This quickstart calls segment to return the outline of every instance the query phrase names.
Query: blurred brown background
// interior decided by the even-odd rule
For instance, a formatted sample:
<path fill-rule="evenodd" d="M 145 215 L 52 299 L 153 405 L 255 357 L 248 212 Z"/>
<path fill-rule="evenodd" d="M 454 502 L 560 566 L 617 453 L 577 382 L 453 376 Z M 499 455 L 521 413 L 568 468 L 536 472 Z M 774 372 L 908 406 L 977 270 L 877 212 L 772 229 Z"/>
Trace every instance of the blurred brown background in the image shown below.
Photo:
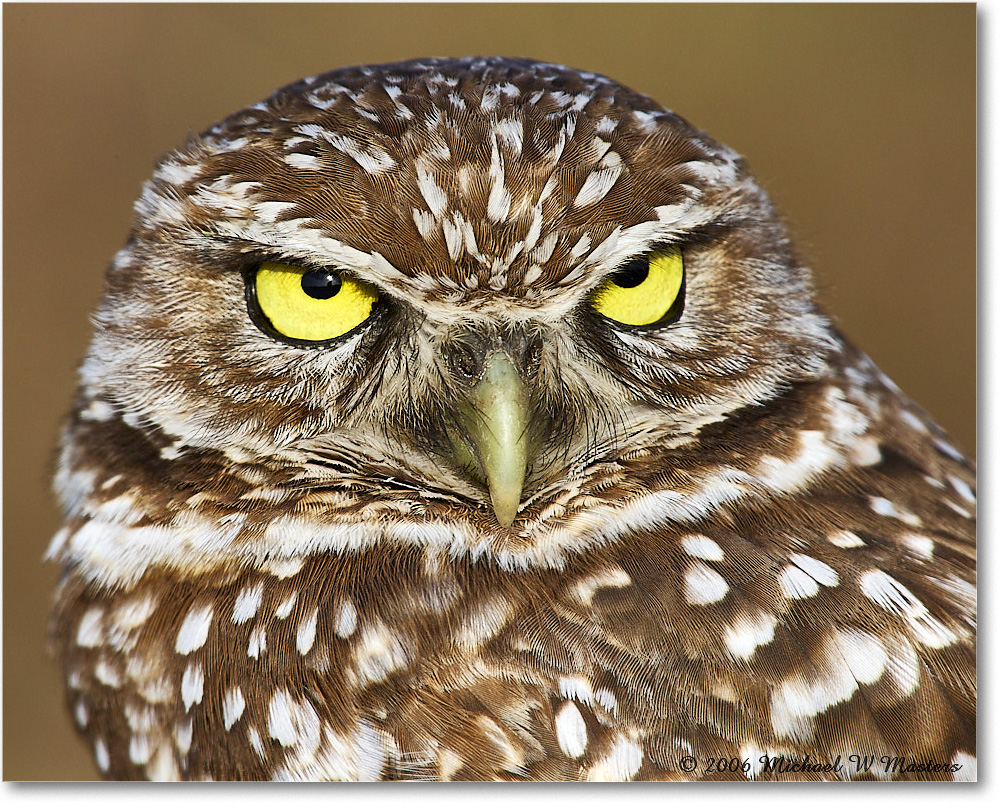
<path fill-rule="evenodd" d="M 94 779 L 94 765 L 63 711 L 59 679 L 43 654 L 44 629 L 57 571 L 40 560 L 60 520 L 48 490 L 48 463 L 89 335 L 88 313 L 99 299 L 103 269 L 126 236 L 133 201 L 154 160 L 187 136 L 294 79 L 348 64 L 428 56 L 487 54 L 527 56 L 601 72 L 653 97 L 745 155 L 787 219 L 814 267 L 824 302 L 854 340 L 972 454 L 975 450 L 976 14 L 974 5 L 412 5 L 5 5 L 3 9 L 4 171 L 4 615 L 3 770 L 5 779 Z"/>

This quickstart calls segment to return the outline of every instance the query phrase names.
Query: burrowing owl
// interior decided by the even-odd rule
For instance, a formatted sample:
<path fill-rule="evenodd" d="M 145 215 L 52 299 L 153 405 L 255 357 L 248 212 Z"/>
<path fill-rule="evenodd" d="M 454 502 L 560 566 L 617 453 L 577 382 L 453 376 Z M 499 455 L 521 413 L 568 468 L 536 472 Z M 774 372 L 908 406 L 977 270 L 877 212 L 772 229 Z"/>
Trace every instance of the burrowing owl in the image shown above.
<path fill-rule="evenodd" d="M 809 278 L 773 208 L 738 156 L 651 100 L 598 75 L 522 60 L 463 59 L 351 68 L 303 80 L 232 116 L 164 158 L 140 197 L 130 239 L 112 263 L 55 479 L 67 517 L 48 554 L 65 566 L 52 628 L 72 714 L 108 778 L 792 779 L 975 777 L 975 604 L 974 470 L 923 412 L 838 332 L 814 301 Z"/>

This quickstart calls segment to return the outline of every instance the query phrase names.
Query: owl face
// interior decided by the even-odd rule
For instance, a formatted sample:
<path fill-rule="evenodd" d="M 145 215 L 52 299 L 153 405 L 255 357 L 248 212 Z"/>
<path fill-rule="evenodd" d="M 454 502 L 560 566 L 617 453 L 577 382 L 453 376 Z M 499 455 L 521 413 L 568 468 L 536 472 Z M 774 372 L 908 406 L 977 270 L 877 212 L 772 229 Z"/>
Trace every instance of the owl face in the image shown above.
<path fill-rule="evenodd" d="M 663 463 L 640 459 L 663 447 L 680 448 L 711 423 L 821 371 L 830 340 L 826 320 L 814 309 L 809 285 L 766 198 L 735 155 L 653 102 L 601 77 L 543 64 L 471 59 L 444 72 L 436 61 L 344 70 L 304 80 L 217 125 L 164 159 L 140 198 L 132 237 L 113 262 L 92 348 L 83 370 L 91 419 L 98 423 L 119 412 L 148 439 L 149 456 L 169 466 L 169 483 L 194 485 L 222 465 L 247 468 L 229 497 L 198 501 L 225 509 L 239 537 L 228 546 L 157 545 L 156 551 L 213 562 L 223 555 L 293 554 L 379 538 L 439 543 L 454 552 L 493 553 L 505 561 L 554 560 L 622 517 L 621 503 L 659 486 Z M 288 526 L 254 524 L 244 499 L 266 485 L 269 504 L 288 506 Z M 301 529 L 294 514 L 302 489 L 321 490 L 324 525 Z M 613 507 L 594 496 L 622 471 L 621 457 L 634 457 Z M 376 537 L 358 526 L 374 519 L 384 531 Z"/>

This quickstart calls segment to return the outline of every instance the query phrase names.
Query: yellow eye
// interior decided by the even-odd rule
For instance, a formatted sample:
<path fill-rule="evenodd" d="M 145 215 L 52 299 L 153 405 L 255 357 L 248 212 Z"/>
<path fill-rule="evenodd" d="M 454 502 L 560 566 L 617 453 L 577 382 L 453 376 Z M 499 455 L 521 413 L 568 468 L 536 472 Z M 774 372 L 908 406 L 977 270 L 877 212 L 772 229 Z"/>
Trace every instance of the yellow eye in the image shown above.
<path fill-rule="evenodd" d="M 679 247 L 671 246 L 651 253 L 633 261 L 610 278 L 598 291 L 592 301 L 593 308 L 603 316 L 621 324 L 632 326 L 647 326 L 674 319 L 679 315 L 682 303 L 681 295 L 684 273 L 682 254 Z"/>
<path fill-rule="evenodd" d="M 327 341 L 347 334 L 369 318 L 379 294 L 376 289 L 343 273 L 324 269 L 312 269 L 267 261 L 259 267 L 253 279 L 253 297 L 260 313 L 275 332 L 290 339 L 305 341 Z"/>

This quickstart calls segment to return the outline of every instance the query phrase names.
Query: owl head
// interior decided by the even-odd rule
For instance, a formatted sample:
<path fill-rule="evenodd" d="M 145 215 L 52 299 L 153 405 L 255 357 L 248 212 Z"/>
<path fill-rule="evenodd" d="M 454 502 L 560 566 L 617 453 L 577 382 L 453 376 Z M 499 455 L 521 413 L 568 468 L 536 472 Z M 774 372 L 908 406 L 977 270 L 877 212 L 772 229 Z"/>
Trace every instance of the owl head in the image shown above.
<path fill-rule="evenodd" d="M 62 493 L 70 511 L 95 504 L 76 473 L 103 443 L 102 465 L 149 478 L 165 490 L 162 500 L 138 500 L 123 529 L 152 528 L 133 552 L 134 533 L 114 544 L 116 566 L 137 573 L 149 563 L 256 561 L 397 540 L 514 563 L 548 562 L 646 516 L 635 498 L 698 471 L 700 437 L 736 412 L 764 402 L 821 373 L 833 338 L 778 217 L 739 157 L 655 102 L 601 76 L 528 60 L 464 59 L 350 68 L 299 81 L 214 126 L 163 159 L 142 192 L 130 238 L 111 265 L 70 433 L 88 430 L 87 448 L 71 436 L 63 456 Z M 184 546 L 154 529 L 187 517 Z M 113 475 L 90 480 L 121 500 Z"/>

